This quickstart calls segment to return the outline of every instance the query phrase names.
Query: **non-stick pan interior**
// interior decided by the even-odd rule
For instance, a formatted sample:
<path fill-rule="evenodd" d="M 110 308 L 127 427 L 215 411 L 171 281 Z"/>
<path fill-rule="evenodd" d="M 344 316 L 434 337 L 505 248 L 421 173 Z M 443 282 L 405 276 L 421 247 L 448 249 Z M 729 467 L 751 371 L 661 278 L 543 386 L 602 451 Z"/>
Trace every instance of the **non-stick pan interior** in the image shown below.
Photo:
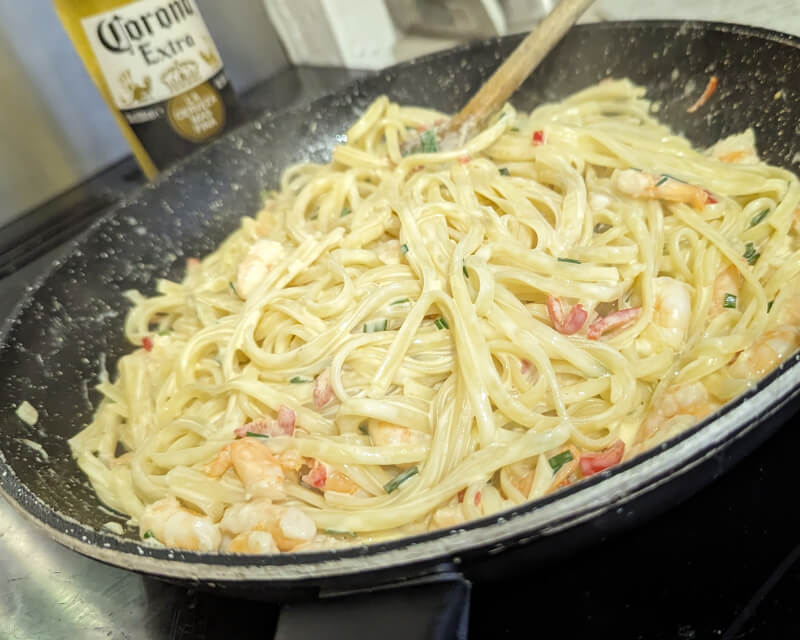
<path fill-rule="evenodd" d="M 117 358 L 131 348 L 121 337 L 127 304 L 122 292 L 133 288 L 152 295 L 157 277 L 182 278 L 186 257 L 206 255 L 237 226 L 241 217 L 257 211 L 263 189 L 276 187 L 282 168 L 302 160 L 327 161 L 332 147 L 373 98 L 383 93 L 402 103 L 429 105 L 450 113 L 457 110 L 519 40 L 514 37 L 481 43 L 392 68 L 298 110 L 251 123 L 205 149 L 114 208 L 77 241 L 69 258 L 57 266 L 22 303 L 6 329 L 0 359 L 3 393 L 0 402 L 0 487 L 32 516 L 71 538 L 137 555 L 193 560 L 193 555 L 140 547 L 132 529 L 120 538 L 103 531 L 104 522 L 125 520 L 104 509 L 70 456 L 67 442 L 89 419 L 99 398 L 93 387 L 105 365 L 113 378 Z M 797 39 L 759 30 L 699 23 L 623 23 L 576 27 L 519 90 L 512 102 L 521 110 L 558 99 L 607 77 L 627 77 L 647 87 L 648 97 L 658 102 L 658 117 L 701 147 L 725 136 L 754 126 L 762 158 L 797 171 L 800 130 L 800 46 Z M 711 74 L 719 77 L 719 90 L 705 107 L 690 115 L 685 109 L 697 99 Z M 39 411 L 39 422 L 32 428 L 15 416 L 15 409 L 25 399 Z"/>

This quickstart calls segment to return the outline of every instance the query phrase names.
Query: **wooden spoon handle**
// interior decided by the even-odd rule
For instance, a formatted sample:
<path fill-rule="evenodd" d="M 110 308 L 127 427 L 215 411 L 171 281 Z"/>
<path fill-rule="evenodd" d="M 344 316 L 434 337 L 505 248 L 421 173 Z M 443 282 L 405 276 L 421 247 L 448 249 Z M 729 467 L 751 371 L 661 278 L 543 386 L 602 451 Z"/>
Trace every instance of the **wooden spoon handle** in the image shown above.
<path fill-rule="evenodd" d="M 465 106 L 445 125 L 445 134 L 458 132 L 464 127 L 471 130 L 478 127 L 504 104 L 533 70 L 557 43 L 594 0 L 562 0 L 520 44 Z"/>

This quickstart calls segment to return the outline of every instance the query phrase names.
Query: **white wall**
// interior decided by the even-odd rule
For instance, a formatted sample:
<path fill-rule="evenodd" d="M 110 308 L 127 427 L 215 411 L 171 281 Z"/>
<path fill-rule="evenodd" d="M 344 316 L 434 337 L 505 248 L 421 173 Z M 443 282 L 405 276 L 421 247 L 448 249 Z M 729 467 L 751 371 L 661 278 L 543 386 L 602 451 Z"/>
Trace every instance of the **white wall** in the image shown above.
<path fill-rule="evenodd" d="M 1 0 L 0 5 L 0 225 L 93 174 L 129 153 L 128 148 L 108 110 L 80 61 L 49 0 Z M 260 0 L 197 0 L 200 8 L 223 58 L 228 74 L 237 91 L 242 91 L 286 66 L 287 62 L 281 46 Z"/>

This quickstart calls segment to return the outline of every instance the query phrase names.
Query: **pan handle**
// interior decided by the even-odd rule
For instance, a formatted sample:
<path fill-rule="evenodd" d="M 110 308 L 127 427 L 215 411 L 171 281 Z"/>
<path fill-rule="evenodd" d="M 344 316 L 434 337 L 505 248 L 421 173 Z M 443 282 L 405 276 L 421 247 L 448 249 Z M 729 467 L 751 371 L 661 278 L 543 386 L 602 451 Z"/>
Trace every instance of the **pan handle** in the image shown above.
<path fill-rule="evenodd" d="M 397 640 L 423 639 L 428 640 L 467 640 L 468 630 L 471 583 L 458 573 L 448 572 L 410 581 L 323 598 L 310 602 L 284 605 L 279 616 L 275 640 L 297 640 L 304 639 L 346 640 L 363 637 Z"/>

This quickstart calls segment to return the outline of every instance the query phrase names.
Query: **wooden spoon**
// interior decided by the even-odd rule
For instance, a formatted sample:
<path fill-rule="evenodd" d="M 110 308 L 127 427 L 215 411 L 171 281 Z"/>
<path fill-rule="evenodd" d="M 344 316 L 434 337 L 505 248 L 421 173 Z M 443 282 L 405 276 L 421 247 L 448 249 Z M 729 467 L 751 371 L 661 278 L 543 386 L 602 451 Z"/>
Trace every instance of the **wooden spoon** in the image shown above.
<path fill-rule="evenodd" d="M 438 132 L 441 141 L 462 140 L 467 138 L 504 104 L 590 5 L 595 0 L 563 0 L 533 29 L 463 108 L 452 118 L 441 126 Z"/>

